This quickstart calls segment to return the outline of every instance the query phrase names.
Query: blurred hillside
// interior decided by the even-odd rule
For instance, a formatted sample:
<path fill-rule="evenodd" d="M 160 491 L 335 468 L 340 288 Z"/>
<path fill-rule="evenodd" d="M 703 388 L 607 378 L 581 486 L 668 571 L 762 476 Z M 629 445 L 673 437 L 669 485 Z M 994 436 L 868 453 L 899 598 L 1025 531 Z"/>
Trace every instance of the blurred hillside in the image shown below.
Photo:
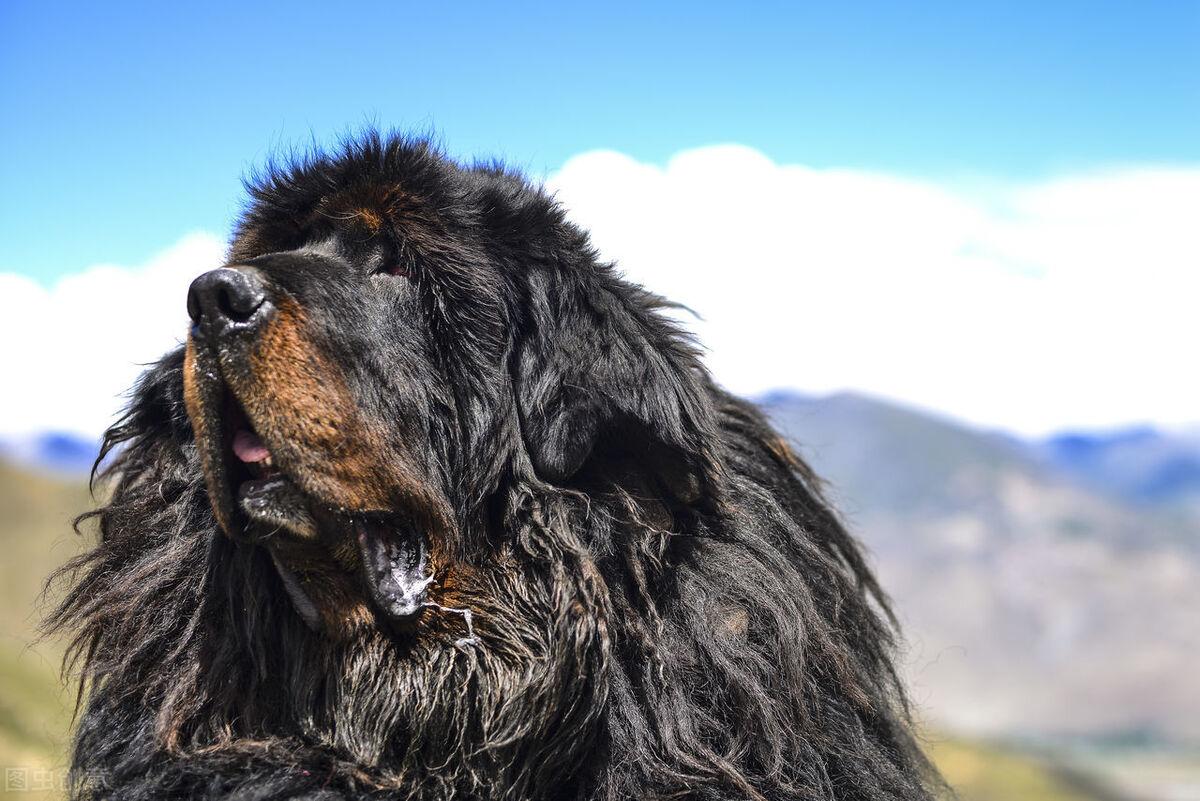
<path fill-rule="evenodd" d="M 1200 663 L 1200 516 L 1190 504 L 1195 489 L 1184 479 L 1145 494 L 1127 476 L 1128 453 L 1139 450 L 1146 476 L 1154 465 L 1180 461 L 1188 444 L 1167 442 L 1164 434 L 1091 438 L 1087 460 L 1064 455 L 1060 439 L 1029 444 L 851 393 L 818 398 L 776 393 L 765 400 L 767 411 L 829 483 L 830 496 L 868 546 L 906 628 L 910 684 L 926 716 L 938 726 L 988 736 L 1085 737 L 1106 741 L 1200 741 L 1200 698 L 1193 666 Z"/>
<path fill-rule="evenodd" d="M 763 400 L 769 414 L 829 482 L 829 495 L 866 543 L 907 631 L 906 668 L 921 718 L 930 731 L 954 734 L 929 736 L 932 753 L 964 801 L 1051 799 L 1200 799 L 1200 700 L 1192 666 L 1200 656 L 1200 519 L 1198 487 L 1186 466 L 1200 450 L 1194 440 L 1146 430 L 1108 435 L 1072 434 L 1032 443 L 972 428 L 852 393 L 819 398 L 778 392 Z M 57 681 L 61 643 L 30 645 L 38 614 L 34 611 L 44 576 L 84 544 L 69 531 L 69 519 L 90 505 L 82 474 L 92 447 L 60 434 L 0 444 L 0 465 L 0 637 L 0 764 L 45 771 L 60 781 L 71 696 Z"/>
<path fill-rule="evenodd" d="M 77 476 L 71 479 L 43 475 L 0 461 L 0 600 L 0 763 L 5 769 L 5 786 L 11 793 L 15 783 L 22 780 L 29 791 L 20 793 L 21 798 L 55 797 L 35 790 L 50 785 L 58 785 L 65 775 L 67 732 L 75 699 L 59 678 L 62 644 L 55 642 L 35 642 L 37 623 L 53 597 L 42 599 L 43 582 L 54 569 L 82 549 L 83 539 L 72 534 L 70 520 L 91 505 L 84 480 Z"/>

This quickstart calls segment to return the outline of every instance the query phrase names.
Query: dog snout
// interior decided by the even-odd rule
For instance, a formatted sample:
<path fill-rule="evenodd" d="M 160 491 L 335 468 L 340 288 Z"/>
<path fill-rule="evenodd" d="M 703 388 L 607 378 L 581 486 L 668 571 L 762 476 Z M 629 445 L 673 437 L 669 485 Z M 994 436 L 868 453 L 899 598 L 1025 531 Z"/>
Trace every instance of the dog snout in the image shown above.
<path fill-rule="evenodd" d="M 193 323 L 193 332 L 215 339 L 236 330 L 252 328 L 265 313 L 267 295 L 258 271 L 251 267 L 224 267 L 204 273 L 194 280 L 190 286 L 187 297 L 187 311 Z"/>

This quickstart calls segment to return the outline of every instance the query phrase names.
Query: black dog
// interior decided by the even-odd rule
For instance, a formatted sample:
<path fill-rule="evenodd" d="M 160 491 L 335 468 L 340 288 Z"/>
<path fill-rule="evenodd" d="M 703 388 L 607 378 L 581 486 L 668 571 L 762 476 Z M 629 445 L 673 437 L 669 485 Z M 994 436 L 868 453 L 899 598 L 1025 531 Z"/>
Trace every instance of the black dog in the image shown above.
<path fill-rule="evenodd" d="M 106 436 L 112 495 L 98 511 L 100 546 L 67 568 L 73 588 L 48 625 L 77 632 L 72 651 L 87 686 L 73 756 L 75 794 L 81 798 L 927 799 L 936 781 L 915 740 L 891 659 L 893 636 L 886 603 L 856 545 L 821 498 L 817 481 L 754 407 L 715 387 L 688 338 L 663 315 L 664 301 L 620 279 L 549 196 L 502 167 L 455 165 L 422 141 L 366 134 L 336 152 L 271 169 L 254 183 L 225 267 L 197 278 L 187 298 L 192 327 L 187 343 L 141 377 L 126 416 Z"/>

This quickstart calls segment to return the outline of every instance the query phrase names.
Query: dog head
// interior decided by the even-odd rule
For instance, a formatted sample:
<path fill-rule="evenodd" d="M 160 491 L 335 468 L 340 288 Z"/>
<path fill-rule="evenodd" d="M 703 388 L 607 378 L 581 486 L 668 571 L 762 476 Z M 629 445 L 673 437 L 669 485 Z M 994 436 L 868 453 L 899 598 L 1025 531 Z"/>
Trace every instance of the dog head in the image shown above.
<path fill-rule="evenodd" d="M 65 570 L 73 585 L 49 626 L 71 629 L 90 692 L 76 737 L 74 768 L 104 797 L 324 797 L 325 791 L 413 798 L 843 798 L 924 798 L 925 763 L 911 735 L 892 661 L 885 601 L 854 542 L 822 501 L 813 476 L 755 409 L 712 386 L 688 340 L 664 313 L 664 301 L 622 280 L 543 192 L 499 168 L 457 166 L 421 142 L 367 134 L 336 152 L 272 170 L 254 184 L 225 266 L 197 278 L 188 295 L 189 341 L 142 375 L 125 418 L 106 435 L 115 482 L 98 518 L 100 545 Z"/>
<path fill-rule="evenodd" d="M 546 196 L 498 170 L 458 168 L 419 142 L 367 137 L 339 155 L 270 174 L 251 187 L 252 201 L 235 236 L 228 265 L 196 278 L 186 298 L 192 325 L 186 348 L 184 394 L 214 514 L 227 536 L 259 542 L 269 549 L 296 608 L 311 626 L 339 636 L 378 623 L 405 630 L 429 608 L 451 603 L 438 593 L 458 583 L 457 574 L 495 555 L 496 492 L 514 478 L 574 489 L 619 475 L 670 500 L 657 514 L 718 503 L 718 469 L 710 447 L 713 425 L 703 395 L 701 370 L 685 338 L 658 312 L 663 301 L 620 280 Z"/>

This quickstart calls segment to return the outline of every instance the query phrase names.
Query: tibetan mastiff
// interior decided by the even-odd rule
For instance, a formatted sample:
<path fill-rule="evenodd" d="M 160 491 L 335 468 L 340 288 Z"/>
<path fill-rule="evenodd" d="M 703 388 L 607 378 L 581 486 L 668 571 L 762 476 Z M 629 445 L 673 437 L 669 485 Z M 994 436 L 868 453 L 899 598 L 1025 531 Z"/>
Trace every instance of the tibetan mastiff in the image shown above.
<path fill-rule="evenodd" d="M 77 798 L 142 799 L 919 799 L 931 797 L 938 782 L 918 745 L 893 662 L 894 621 L 858 546 L 822 498 L 818 481 L 755 407 L 716 386 L 664 300 L 622 279 L 548 193 L 498 164 L 459 165 L 423 139 L 368 132 L 330 150 L 275 163 L 254 178 L 224 266 L 196 278 L 186 298 L 188 340 L 141 376 L 124 416 L 104 438 L 104 504 L 83 519 L 99 527 L 99 545 L 64 570 L 69 587 L 48 628 L 73 635 L 70 666 L 82 674 L 81 705 L 73 747 L 72 791 Z"/>

